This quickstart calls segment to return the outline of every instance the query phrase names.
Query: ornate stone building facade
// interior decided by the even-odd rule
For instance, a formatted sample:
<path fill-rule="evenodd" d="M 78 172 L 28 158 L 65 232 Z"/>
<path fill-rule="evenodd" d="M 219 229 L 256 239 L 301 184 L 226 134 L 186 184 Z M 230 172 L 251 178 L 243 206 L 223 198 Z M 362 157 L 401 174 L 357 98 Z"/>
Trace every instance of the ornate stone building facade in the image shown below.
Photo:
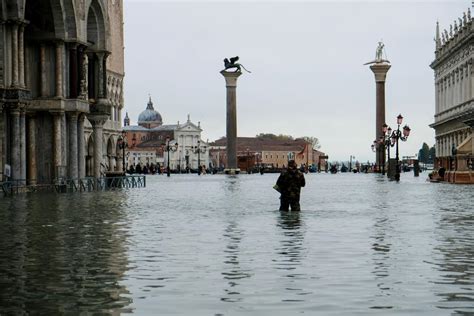
<path fill-rule="evenodd" d="M 127 114 L 124 120 L 124 127 L 123 129 L 126 133 L 128 148 L 128 153 L 127 166 L 134 166 L 140 163 L 153 163 L 167 166 L 168 160 L 168 153 L 163 150 L 168 138 L 170 145 L 178 144 L 175 151 L 170 151 L 169 156 L 170 170 L 182 171 L 191 169 L 198 170 L 198 163 L 207 167 L 209 166 L 209 155 L 208 144 L 201 139 L 202 128 L 199 121 L 197 125 L 193 123 L 188 114 L 187 121 L 183 124 L 169 124 L 163 125 L 162 115 L 154 109 L 153 103 L 151 97 L 145 110 L 140 113 L 138 119 L 138 125 L 130 125 L 130 121 Z"/>
<path fill-rule="evenodd" d="M 123 107 L 124 50 L 123 43 L 123 0 L 0 0 L 0 180 L 5 180 L 4 165 L 11 166 L 10 178 L 26 184 L 49 184 L 59 177 L 76 178 L 88 176 L 100 177 L 106 170 L 118 170 L 116 145 L 121 127 L 121 111 Z"/>
<path fill-rule="evenodd" d="M 436 98 L 434 123 L 429 126 L 435 129 L 436 139 L 436 145 L 437 167 L 446 169 L 445 181 L 459 183 L 474 183 L 473 164 L 474 152 L 473 139 L 474 115 L 474 70 L 473 66 L 474 50 L 474 25 L 472 21 L 470 9 L 469 11 L 451 25 L 449 30 L 441 32 L 437 23 L 435 42 L 436 42 L 435 59 L 431 65 L 435 75 L 435 86 Z"/>

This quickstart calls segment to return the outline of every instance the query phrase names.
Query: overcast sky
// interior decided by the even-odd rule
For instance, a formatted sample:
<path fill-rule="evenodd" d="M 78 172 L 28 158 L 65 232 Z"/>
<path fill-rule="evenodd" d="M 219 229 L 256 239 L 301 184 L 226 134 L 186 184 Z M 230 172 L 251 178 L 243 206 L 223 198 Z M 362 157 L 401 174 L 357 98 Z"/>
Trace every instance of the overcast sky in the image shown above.
<path fill-rule="evenodd" d="M 295 137 L 312 136 L 319 138 L 322 151 L 328 154 L 331 160 L 348 160 L 351 154 L 361 161 L 374 160 L 370 147 L 375 137 L 375 83 L 373 74 L 364 63 L 374 59 L 377 42 L 382 39 L 385 44 L 387 57 L 392 65 L 387 77 L 386 88 L 386 121 L 395 128 L 396 116 L 401 113 L 412 130 L 412 134 L 407 142 L 400 145 L 401 155 L 415 155 L 423 142 L 434 145 L 434 132 L 428 125 L 434 121 L 434 74 L 429 66 L 434 58 L 435 21 L 439 20 L 441 29 L 447 28 L 471 6 L 471 1 L 460 0 L 438 1 L 327 1 L 192 1 L 155 1 L 125 0 L 125 109 L 129 114 L 132 124 L 136 124 L 139 113 L 145 109 L 150 93 L 156 110 L 162 115 L 164 124 L 174 124 L 178 121 L 185 122 L 189 112 L 194 123 L 200 121 L 203 132 L 202 139 L 213 141 L 225 135 L 226 109 L 225 81 L 219 71 L 223 69 L 223 58 L 238 55 L 242 64 L 253 73 L 245 73 L 239 78 L 237 92 L 238 136 L 253 136 L 260 133 L 288 134 Z"/>

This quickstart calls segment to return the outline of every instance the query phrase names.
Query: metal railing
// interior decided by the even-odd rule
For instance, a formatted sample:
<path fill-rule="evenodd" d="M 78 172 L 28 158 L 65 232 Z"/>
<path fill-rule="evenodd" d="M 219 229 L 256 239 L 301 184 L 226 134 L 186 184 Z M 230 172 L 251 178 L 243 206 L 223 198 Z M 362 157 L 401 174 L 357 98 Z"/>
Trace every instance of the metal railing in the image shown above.
<path fill-rule="evenodd" d="M 58 193 L 79 192 L 106 191 L 110 190 L 134 188 L 146 187 L 146 176 L 142 175 L 129 175 L 127 176 L 123 176 L 103 177 L 99 178 L 89 177 L 72 179 L 62 178 L 57 179 L 53 184 L 47 185 L 26 185 L 26 180 L 13 180 L 0 182 L 0 185 L 4 196 L 16 194 L 23 192 L 35 192 L 40 187 L 49 191 L 53 191 Z"/>

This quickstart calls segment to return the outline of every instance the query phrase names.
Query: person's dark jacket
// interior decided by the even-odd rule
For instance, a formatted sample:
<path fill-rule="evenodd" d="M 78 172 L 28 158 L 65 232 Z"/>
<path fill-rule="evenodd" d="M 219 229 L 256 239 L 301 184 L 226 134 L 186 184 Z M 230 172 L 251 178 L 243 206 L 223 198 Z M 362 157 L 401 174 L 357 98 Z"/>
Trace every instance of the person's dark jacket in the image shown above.
<path fill-rule="evenodd" d="M 283 197 L 290 200 L 299 200 L 300 196 L 301 188 L 305 186 L 305 180 L 304 176 L 301 172 L 296 169 L 289 168 L 287 171 L 282 172 L 277 181 L 277 185 L 279 189 L 282 196 Z"/>

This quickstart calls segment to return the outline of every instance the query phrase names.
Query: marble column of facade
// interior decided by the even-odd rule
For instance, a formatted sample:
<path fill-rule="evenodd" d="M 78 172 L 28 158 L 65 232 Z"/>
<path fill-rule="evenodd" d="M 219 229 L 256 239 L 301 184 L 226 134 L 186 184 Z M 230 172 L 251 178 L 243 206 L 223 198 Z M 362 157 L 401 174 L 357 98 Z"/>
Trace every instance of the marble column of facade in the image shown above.
<path fill-rule="evenodd" d="M 27 177 L 27 173 L 26 175 L 27 170 L 26 147 L 26 113 L 25 109 L 21 109 L 20 112 L 20 158 L 21 164 L 20 168 L 20 173 L 22 181 L 26 181 Z M 21 183 L 26 185 L 26 182 Z"/>
<path fill-rule="evenodd" d="M 116 155 L 112 153 L 109 157 L 109 171 L 115 171 L 116 159 Z"/>
<path fill-rule="evenodd" d="M 97 53 L 96 55 L 98 59 L 97 63 L 98 65 L 98 98 L 101 99 L 105 98 L 105 93 L 104 84 L 105 80 L 104 75 L 104 60 L 105 54 L 103 53 Z"/>
<path fill-rule="evenodd" d="M 21 157 L 20 140 L 21 136 L 20 131 L 20 109 L 12 109 L 10 113 L 11 115 L 11 163 L 11 168 L 12 178 L 15 180 L 21 180 Z"/>
<path fill-rule="evenodd" d="M 36 118 L 34 113 L 28 114 L 28 167 L 27 172 L 28 170 L 27 179 L 29 185 L 37 185 L 37 167 L 36 144 Z"/>
<path fill-rule="evenodd" d="M 71 44 L 71 46 L 69 49 L 69 55 L 70 67 L 69 71 L 70 75 L 70 97 L 73 98 L 77 98 L 79 93 L 78 92 L 78 65 L 77 44 L 73 43 L 75 44 Z"/>
<path fill-rule="evenodd" d="M 439 88 L 439 84 L 436 80 L 435 83 L 435 113 L 438 113 L 439 111 L 439 92 L 440 92 Z"/>
<path fill-rule="evenodd" d="M 44 43 L 40 43 L 40 79 L 41 77 L 40 84 L 41 88 L 40 89 L 40 96 L 45 98 L 48 94 L 47 89 L 47 78 L 46 73 L 47 75 L 46 62 L 46 47 Z"/>
<path fill-rule="evenodd" d="M 78 117 L 77 128 L 77 143 L 78 151 L 77 149 L 78 155 L 78 177 L 82 179 L 83 178 L 85 177 L 85 173 L 86 169 L 85 164 L 86 160 L 85 155 L 85 142 L 84 127 L 85 115 L 81 113 Z"/>
<path fill-rule="evenodd" d="M 62 172 L 61 168 L 62 166 L 62 144 L 61 140 L 62 136 L 61 133 L 61 129 L 64 112 L 60 111 L 61 112 L 53 112 L 53 133 L 54 137 L 53 150 L 54 172 L 56 178 L 60 177 L 65 176 Z"/>
<path fill-rule="evenodd" d="M 75 112 L 68 112 L 68 123 L 69 131 L 68 135 L 69 139 L 69 171 L 69 178 L 74 179 L 79 178 L 78 151 L 78 114 Z"/>
<path fill-rule="evenodd" d="M 19 26 L 18 45 L 18 52 L 19 50 L 18 60 L 19 66 L 18 64 L 19 74 L 19 83 L 20 87 L 25 88 L 25 61 L 24 40 L 24 34 L 25 24 L 23 23 Z"/>
<path fill-rule="evenodd" d="M 55 48 L 55 85 L 56 97 L 58 98 L 62 98 L 63 96 L 63 60 L 62 55 L 63 57 L 63 51 L 64 43 L 62 42 L 57 42 Z"/>
<path fill-rule="evenodd" d="M 19 53 L 18 46 L 18 30 L 19 26 L 15 21 L 12 25 L 12 34 L 11 32 L 12 38 L 12 84 L 13 88 L 18 86 L 19 73 L 19 69 L 18 58 L 19 56 L 18 51 Z"/>
<path fill-rule="evenodd" d="M 103 146 L 102 142 L 103 136 L 103 125 L 106 121 L 106 117 L 100 119 L 99 118 L 91 119 L 91 122 L 93 126 L 94 148 L 94 178 L 101 178 L 101 164 L 103 160 Z"/>

